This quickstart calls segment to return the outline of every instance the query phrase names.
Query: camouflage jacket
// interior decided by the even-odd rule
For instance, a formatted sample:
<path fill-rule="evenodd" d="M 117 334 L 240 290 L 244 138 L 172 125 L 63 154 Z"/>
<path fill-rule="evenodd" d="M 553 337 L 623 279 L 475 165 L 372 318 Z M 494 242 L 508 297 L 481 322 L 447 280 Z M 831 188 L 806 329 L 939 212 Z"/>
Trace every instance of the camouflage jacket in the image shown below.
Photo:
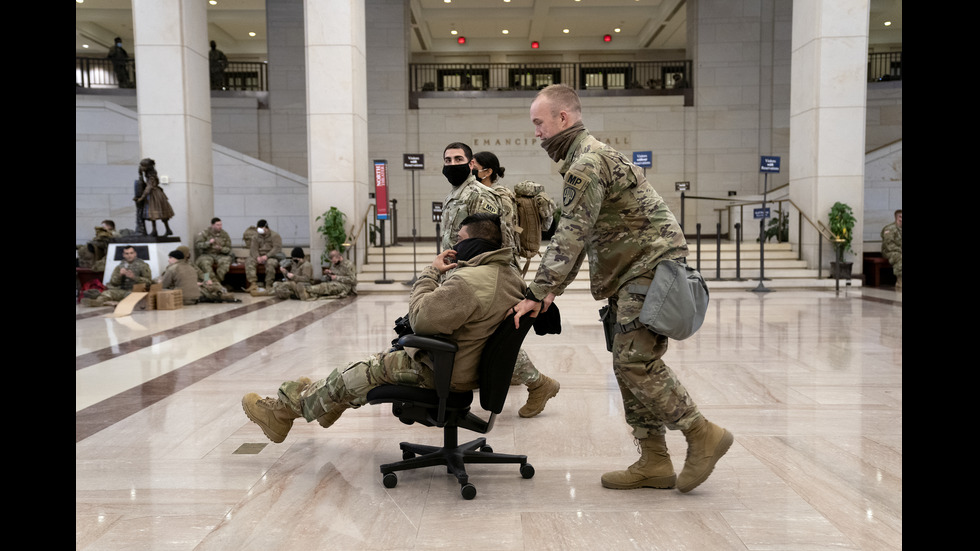
<path fill-rule="evenodd" d="M 900 258 L 902 253 L 902 230 L 894 222 L 885 226 L 881 232 L 882 244 L 881 249 L 883 256 L 890 260 L 894 257 Z"/>
<path fill-rule="evenodd" d="M 285 280 L 300 283 L 311 284 L 313 279 L 313 272 L 312 265 L 304 259 L 301 261 L 292 261 L 288 268 L 285 268 L 287 273 L 293 273 L 293 278 L 286 277 Z"/>
<path fill-rule="evenodd" d="M 482 212 L 501 215 L 499 199 L 490 189 L 479 182 L 474 176 L 470 175 L 464 183 L 454 188 L 447 196 L 444 202 L 442 218 L 443 226 L 441 249 L 444 250 L 453 247 L 457 242 L 457 234 L 464 219 L 471 214 Z"/>
<path fill-rule="evenodd" d="M 262 234 L 256 233 L 251 240 L 250 251 L 251 258 L 256 259 L 260 256 L 264 256 L 275 257 L 282 254 L 282 241 L 280 235 L 276 232 L 266 227 L 266 233 Z"/>
<path fill-rule="evenodd" d="M 689 251 L 681 228 L 663 200 L 646 179 L 641 168 L 635 166 L 622 154 L 596 139 L 585 130 L 575 140 L 560 171 L 564 178 L 562 214 L 558 227 L 543 257 L 530 290 L 539 299 L 550 293 L 560 295 L 576 275 L 587 253 L 589 261 L 592 294 L 596 300 L 610 298 L 624 285 L 636 278 L 650 275 L 660 260 L 686 257 Z"/>
<path fill-rule="evenodd" d="M 132 263 L 122 262 L 116 266 L 111 275 L 107 288 L 112 289 L 118 289 L 131 290 L 136 283 L 142 283 L 148 285 L 152 283 L 152 276 L 150 267 L 143 259 L 136 258 Z M 122 269 L 130 269 L 137 276 L 135 280 L 121 274 Z"/>
<path fill-rule="evenodd" d="M 209 227 L 202 231 L 196 236 L 194 244 L 196 255 L 200 256 L 205 254 L 216 255 L 230 255 L 232 247 L 230 236 L 224 229 L 216 233 Z M 213 244 L 208 242 L 213 238 L 216 240 Z"/>
<path fill-rule="evenodd" d="M 339 264 L 334 264 L 332 263 L 327 267 L 332 275 L 336 277 L 333 281 L 348 286 L 352 291 L 356 286 L 357 280 L 355 270 L 353 264 L 349 261 L 345 259 Z"/>

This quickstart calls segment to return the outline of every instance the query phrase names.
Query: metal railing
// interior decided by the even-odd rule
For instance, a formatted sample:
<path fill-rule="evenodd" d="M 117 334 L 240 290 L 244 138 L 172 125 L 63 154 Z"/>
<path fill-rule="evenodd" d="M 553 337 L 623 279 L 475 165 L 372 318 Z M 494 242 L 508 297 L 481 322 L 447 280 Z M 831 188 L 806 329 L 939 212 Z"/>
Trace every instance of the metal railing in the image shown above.
<path fill-rule="evenodd" d="M 111 60 L 106 58 L 88 57 L 76 57 L 76 87 L 97 89 L 104 88 L 134 87 L 136 82 L 135 59 L 130 59 L 126 61 L 124 78 L 128 77 L 131 86 L 120 86 L 120 81 Z M 250 62 L 230 61 L 223 74 L 223 85 L 221 89 L 228 90 L 251 91 L 268 91 L 268 83 L 267 64 L 263 62 Z"/>
<path fill-rule="evenodd" d="M 600 89 L 604 90 L 633 89 L 672 91 L 692 87 L 692 60 L 668 60 L 666 61 L 560 63 L 413 63 L 409 65 L 410 92 L 449 91 L 495 91 L 536 90 L 551 84 L 564 83 L 581 90 Z"/>
<path fill-rule="evenodd" d="M 713 209 L 718 215 L 715 234 L 716 254 L 720 252 L 722 239 L 728 239 L 734 234 L 734 242 L 736 247 L 735 264 L 735 280 L 741 280 L 742 262 L 740 245 L 744 238 L 754 242 L 764 237 L 767 242 L 771 239 L 765 235 L 768 224 L 764 225 L 752 219 L 746 222 L 745 209 L 761 205 L 762 201 L 757 199 L 743 201 L 732 197 L 710 197 L 681 195 L 681 220 L 685 209 L 685 202 L 689 200 L 718 201 L 727 202 L 725 206 Z M 823 223 L 811 220 L 790 198 L 767 199 L 766 204 L 772 213 L 770 220 L 780 215 L 790 219 L 792 214 L 790 208 L 796 211 L 796 236 L 800 243 L 806 242 L 804 231 L 815 231 L 817 235 L 817 279 L 822 278 L 824 241 L 833 249 L 834 239 Z M 721 280 L 721 256 L 716 259 L 716 273 L 714 279 Z M 701 224 L 697 223 L 694 237 L 699 245 L 702 239 Z M 753 269 L 757 262 L 764 275 L 765 262 L 764 257 L 760 261 L 752 259 Z M 695 261 L 698 270 L 701 262 L 700 246 L 698 246 Z M 797 245 L 797 260 L 803 260 L 803 247 Z M 774 193 L 790 185 L 786 184 L 767 193 Z M 777 236 L 777 242 L 782 242 L 781 238 Z M 685 235 L 691 235 L 686 230 Z M 707 279 L 709 274 L 704 274 Z"/>
<path fill-rule="evenodd" d="M 890 52 L 886 53 L 877 53 L 869 54 L 868 67 L 868 82 L 898 80 L 902 80 L 902 52 Z"/>

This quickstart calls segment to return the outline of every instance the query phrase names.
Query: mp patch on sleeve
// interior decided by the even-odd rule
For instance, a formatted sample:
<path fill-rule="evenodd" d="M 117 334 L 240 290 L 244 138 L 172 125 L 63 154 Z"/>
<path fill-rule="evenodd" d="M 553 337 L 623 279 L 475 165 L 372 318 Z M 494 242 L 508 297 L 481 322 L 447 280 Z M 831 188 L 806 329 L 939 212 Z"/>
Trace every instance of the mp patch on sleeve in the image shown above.
<path fill-rule="evenodd" d="M 576 167 L 569 171 L 565 174 L 563 194 L 563 210 L 567 212 L 571 211 L 578 203 L 581 199 L 588 184 L 592 177 L 591 171 L 585 170 L 581 170 Z"/>

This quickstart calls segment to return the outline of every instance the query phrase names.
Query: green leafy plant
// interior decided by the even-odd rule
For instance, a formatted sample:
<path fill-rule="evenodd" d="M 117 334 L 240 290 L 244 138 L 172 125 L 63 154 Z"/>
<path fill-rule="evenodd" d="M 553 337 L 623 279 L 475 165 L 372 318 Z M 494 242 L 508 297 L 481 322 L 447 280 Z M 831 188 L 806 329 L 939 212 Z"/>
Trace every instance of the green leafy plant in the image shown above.
<path fill-rule="evenodd" d="M 843 262 L 844 252 L 853 252 L 851 248 L 851 244 L 853 237 L 853 229 L 856 222 L 852 209 L 849 205 L 837 201 L 831 208 L 829 214 L 829 229 L 834 238 L 833 242 L 837 260 L 837 262 Z"/>
<path fill-rule="evenodd" d="M 766 242 L 775 237 L 778 243 L 789 242 L 789 216 L 788 212 L 780 210 L 775 218 L 770 218 L 766 229 L 764 235 Z M 756 241 L 760 241 L 757 237 Z"/>
<path fill-rule="evenodd" d="M 316 221 L 322 221 L 317 230 L 323 237 L 327 246 L 321 257 L 322 262 L 329 263 L 329 251 L 336 249 L 343 254 L 345 249 L 348 236 L 345 229 L 346 215 L 335 207 L 330 207 L 330 209 L 316 218 Z"/>

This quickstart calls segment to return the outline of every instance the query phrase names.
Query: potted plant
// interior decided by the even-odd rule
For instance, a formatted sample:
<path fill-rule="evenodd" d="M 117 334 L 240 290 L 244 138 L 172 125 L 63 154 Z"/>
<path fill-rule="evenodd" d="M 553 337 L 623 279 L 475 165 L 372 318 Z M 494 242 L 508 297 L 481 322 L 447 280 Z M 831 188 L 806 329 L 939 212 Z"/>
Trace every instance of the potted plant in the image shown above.
<path fill-rule="evenodd" d="M 777 218 L 770 218 L 765 231 L 764 236 L 767 243 L 774 237 L 776 238 L 778 243 L 789 242 L 789 213 L 780 209 L 777 213 Z M 759 241 L 758 237 L 755 241 Z"/>
<path fill-rule="evenodd" d="M 856 220 L 850 206 L 844 203 L 836 202 L 829 211 L 829 229 L 833 237 L 832 242 L 834 247 L 836 261 L 831 262 L 832 277 L 846 279 L 851 277 L 852 262 L 844 262 L 844 252 L 852 252 L 851 245 L 853 237 L 853 230 Z"/>
<path fill-rule="evenodd" d="M 343 253 L 346 247 L 347 235 L 345 228 L 346 215 L 335 207 L 331 207 L 328 211 L 317 217 L 316 221 L 322 221 L 317 230 L 323 237 L 327 245 L 321 257 L 322 263 L 330 263 L 329 252 L 335 249 Z"/>

